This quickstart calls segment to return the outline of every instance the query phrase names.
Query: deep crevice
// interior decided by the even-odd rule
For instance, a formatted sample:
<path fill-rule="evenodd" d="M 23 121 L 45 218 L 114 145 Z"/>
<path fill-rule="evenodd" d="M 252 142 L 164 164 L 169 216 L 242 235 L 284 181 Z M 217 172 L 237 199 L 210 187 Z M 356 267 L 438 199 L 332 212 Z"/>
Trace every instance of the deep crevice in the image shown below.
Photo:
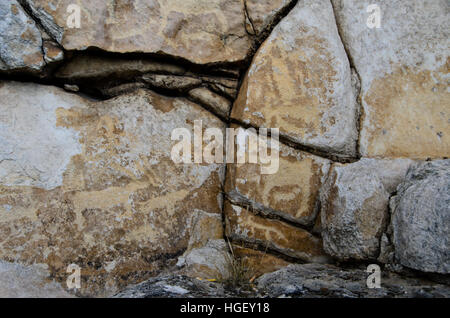
<path fill-rule="evenodd" d="M 239 207 L 244 208 L 254 215 L 267 219 L 272 220 L 279 221 L 290 226 L 304 230 L 308 232 L 314 236 L 311 232 L 314 224 L 309 225 L 296 221 L 294 217 L 289 218 L 287 214 L 270 208 L 261 204 L 254 200 L 250 199 L 243 195 L 238 194 L 236 190 L 233 190 L 224 194 L 229 203 Z"/>
<path fill-rule="evenodd" d="M 284 254 L 279 251 L 268 246 L 268 245 L 261 242 L 253 241 L 253 242 L 242 239 L 232 235 L 225 237 L 233 244 L 242 247 L 250 249 L 270 255 L 286 261 L 292 263 L 299 264 L 303 264 L 308 263 L 307 261 L 291 256 Z"/>

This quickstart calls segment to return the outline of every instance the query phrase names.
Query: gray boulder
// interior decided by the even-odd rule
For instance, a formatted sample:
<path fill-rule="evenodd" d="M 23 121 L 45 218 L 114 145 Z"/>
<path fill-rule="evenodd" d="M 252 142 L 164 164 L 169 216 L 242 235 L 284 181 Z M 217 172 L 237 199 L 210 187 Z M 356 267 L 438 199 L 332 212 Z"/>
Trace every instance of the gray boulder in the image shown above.
<path fill-rule="evenodd" d="M 450 274 L 450 160 L 438 160 L 419 164 L 409 171 L 405 181 L 399 185 L 397 195 L 391 199 L 393 238 L 396 259 L 404 266 L 421 271 L 445 274 Z"/>

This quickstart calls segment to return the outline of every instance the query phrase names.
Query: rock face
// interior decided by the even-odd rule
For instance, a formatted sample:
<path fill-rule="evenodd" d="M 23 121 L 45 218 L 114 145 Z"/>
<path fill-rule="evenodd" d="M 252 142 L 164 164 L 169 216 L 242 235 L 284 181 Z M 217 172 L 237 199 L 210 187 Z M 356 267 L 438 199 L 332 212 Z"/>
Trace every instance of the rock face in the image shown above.
<path fill-rule="evenodd" d="M 402 182 L 412 161 L 405 159 L 389 160 L 364 159 L 352 164 L 333 164 L 326 185 L 322 188 L 321 199 L 321 223 L 324 248 L 327 253 L 340 260 L 356 259 L 361 260 L 374 259 L 378 256 L 381 236 L 387 225 L 390 195 L 394 192 L 398 184 Z"/>
<path fill-rule="evenodd" d="M 450 263 L 449 239 L 450 171 L 449 10 L 448 0 L 105 0 L 10 0 L 0 2 L 0 296 L 108 296 L 151 277 L 149 281 L 128 288 L 120 297 L 289 296 L 387 297 L 448 296 L 448 290 L 427 283 L 390 276 L 389 271 L 448 282 Z M 373 292 L 365 288 L 364 263 L 384 263 L 382 289 Z M 69 290 L 66 281 L 74 264 L 81 268 L 81 289 Z M 176 159 L 177 150 L 196 162 L 190 164 Z M 285 267 L 297 263 L 339 264 L 340 268 L 310 264 Z M 258 276 L 275 271 L 257 282 Z"/>
<path fill-rule="evenodd" d="M 347 57 L 339 36 L 335 21 L 332 7 L 330 1 L 319 1 L 307 0 L 299 2 L 289 14 L 275 28 L 256 54 L 245 78 L 232 112 L 232 118 L 259 127 L 279 127 L 281 135 L 299 144 L 342 156 L 355 156 L 357 133 L 356 127 L 357 109 L 352 82 L 352 75 Z"/>
<path fill-rule="evenodd" d="M 330 164 L 328 160 L 305 153 L 279 143 L 277 145 L 280 153 L 277 173 L 270 174 L 262 174 L 260 164 L 248 163 L 241 164 L 237 163 L 228 165 L 226 189 L 230 200 L 235 203 L 247 205 L 259 210 L 264 214 L 276 216 L 291 222 L 310 227 L 316 219 L 318 210 L 319 190 L 327 175 Z M 247 130 L 245 134 L 252 135 L 252 130 Z M 274 151 L 272 147 L 266 142 L 270 151 Z M 247 142 L 245 148 L 248 153 L 249 147 Z"/>
<path fill-rule="evenodd" d="M 69 5 L 74 2 L 70 0 L 60 0 L 51 2 L 40 0 L 23 0 L 33 13 L 36 18 L 47 28 L 47 32 L 67 50 L 82 50 L 89 47 L 96 47 L 106 51 L 124 53 L 129 52 L 162 53 L 183 58 L 199 64 L 204 64 L 218 62 L 235 62 L 245 59 L 252 45 L 252 36 L 248 34 L 245 27 L 246 17 L 243 0 L 192 0 L 172 1 L 162 0 L 148 1 L 136 0 L 129 2 L 94 2 L 87 0 L 78 1 L 80 12 L 80 21 L 79 28 L 71 26 L 74 17 L 67 12 Z M 267 5 L 259 8 L 266 19 L 274 14 L 277 6 Z"/>
<path fill-rule="evenodd" d="M 0 261 L 0 298 L 70 298 L 74 296 L 64 290 L 61 285 L 51 280 L 47 264 L 37 264 L 26 266 L 19 264 Z"/>
<path fill-rule="evenodd" d="M 223 238 L 223 232 L 222 215 L 215 213 L 208 213 L 200 210 L 196 210 L 192 217 L 189 226 L 190 229 L 188 246 L 183 255 L 178 258 L 177 267 L 182 268 L 179 272 L 192 277 L 207 279 L 226 279 L 229 275 L 229 264 L 231 257 L 229 253 L 227 244 Z"/>
<path fill-rule="evenodd" d="M 392 220 L 393 232 L 393 241 L 395 248 L 395 256 L 402 265 L 425 272 L 432 272 L 446 274 L 450 274 L 450 160 L 438 160 L 438 161 L 422 163 L 409 171 L 405 181 L 399 185 L 397 195 L 391 199 L 391 203 L 393 214 Z"/>
<path fill-rule="evenodd" d="M 191 277 L 180 275 L 167 275 L 165 276 L 153 278 L 139 284 L 131 286 L 125 290 L 113 296 L 116 298 L 192 298 L 215 297 L 229 297 L 233 295 L 226 292 L 222 285 L 206 281 L 196 279 Z"/>
<path fill-rule="evenodd" d="M 191 217 L 196 210 L 221 215 L 220 187 L 223 179 L 223 165 L 177 165 L 170 158 L 170 149 L 174 142 L 169 139 L 173 128 L 184 127 L 192 131 L 193 120 L 202 118 L 204 127 L 224 127 L 222 122 L 200 107 L 186 100 L 169 98 L 144 90 L 103 102 L 93 102 L 53 87 L 12 82 L 1 82 L 0 87 L 1 112 L 0 121 L 0 236 L 0 258 L 25 263 L 48 263 L 51 274 L 61 281 L 66 279 L 66 267 L 73 262 L 82 268 L 82 295 L 108 295 L 132 281 L 139 281 L 157 272 L 189 246 Z"/>
<path fill-rule="evenodd" d="M 320 239 L 303 229 L 286 224 L 278 220 L 270 219 L 259 216 L 247 209 L 232 204 L 227 202 L 225 205 L 226 227 L 226 232 L 227 236 L 234 240 L 252 243 L 259 245 L 263 249 L 269 249 L 293 258 L 297 258 L 307 262 L 325 262 L 329 260 L 322 250 L 322 243 Z"/>
<path fill-rule="evenodd" d="M 416 158 L 436 158 L 448 156 L 450 152 L 450 137 L 448 126 L 450 120 L 449 105 L 450 95 L 447 88 L 449 68 L 449 59 L 448 55 L 450 22 L 448 18 L 448 0 L 428 0 L 422 1 L 398 0 L 383 2 L 380 6 L 382 16 L 380 29 L 371 29 L 365 25 L 369 15 L 365 10 L 375 1 L 365 0 L 333 0 L 337 18 L 343 40 L 361 79 L 361 98 L 363 109 L 360 149 L 363 156 L 405 157 Z"/>
<path fill-rule="evenodd" d="M 20 5 L 16 0 L 2 1 L 0 5 L 0 70 L 27 70 L 36 72 L 42 69 L 45 64 L 42 52 L 42 41 L 41 34 L 37 27 L 35 22 L 26 14 Z"/>

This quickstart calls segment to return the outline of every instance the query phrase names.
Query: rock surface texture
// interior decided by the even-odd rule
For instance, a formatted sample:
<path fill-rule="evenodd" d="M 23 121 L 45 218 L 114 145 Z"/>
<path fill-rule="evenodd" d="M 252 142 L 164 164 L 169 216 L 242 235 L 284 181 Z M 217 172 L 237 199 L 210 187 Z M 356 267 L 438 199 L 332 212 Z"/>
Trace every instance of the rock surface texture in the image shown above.
<path fill-rule="evenodd" d="M 445 274 L 450 274 L 450 164 L 450 160 L 437 160 L 437 161 L 420 164 L 409 171 L 405 181 L 398 186 L 397 193 L 391 200 L 393 214 L 392 223 L 396 256 L 402 265 L 421 271 Z"/>
<path fill-rule="evenodd" d="M 72 17 L 67 13 L 72 0 L 61 0 L 49 2 L 45 0 L 21 0 L 46 28 L 47 32 L 67 50 L 82 50 L 93 46 L 106 51 L 124 53 L 130 52 L 161 53 L 183 58 L 199 64 L 219 62 L 234 62 L 244 60 L 252 47 L 253 36 L 246 31 L 246 13 L 244 2 L 240 0 L 175 0 L 116 2 L 112 1 L 96 2 L 85 0 L 77 2 L 80 13 L 80 22 L 78 26 L 72 26 Z M 262 23 L 257 24 L 259 33 L 283 5 L 280 0 L 273 4 L 265 1 L 262 5 L 253 6 L 252 16 Z"/>
<path fill-rule="evenodd" d="M 352 86 L 352 75 L 348 59 L 338 33 L 330 1 L 301 0 L 287 17 L 280 22 L 257 52 L 245 78 L 231 116 L 245 123 L 260 127 L 279 127 L 282 135 L 296 143 L 323 151 L 345 156 L 354 156 L 356 150 L 357 132 L 356 128 L 357 108 Z"/>
<path fill-rule="evenodd" d="M 174 164 L 166 150 L 171 148 L 170 133 L 176 127 L 192 128 L 191 123 L 197 118 L 202 118 L 204 127 L 224 127 L 220 120 L 200 107 L 186 100 L 168 98 L 143 90 L 103 102 L 91 102 L 53 87 L 9 82 L 0 84 L 2 115 L 0 122 L 0 140 L 2 144 L 0 155 L 0 228 L 2 235 L 0 253 L 1 259 L 48 264 L 55 276 L 65 276 L 66 267 L 73 262 L 84 268 L 82 278 L 87 294 L 108 295 L 132 280 L 147 277 L 162 265 L 156 265 L 181 253 L 188 246 L 190 222 L 193 214 L 203 211 L 221 216 L 220 187 L 224 169 L 220 164 L 200 166 Z M 125 281 L 116 280 L 122 275 L 131 276 Z"/>
<path fill-rule="evenodd" d="M 321 222 L 324 247 L 327 253 L 341 260 L 357 259 L 361 260 L 378 258 L 380 239 L 387 226 L 389 214 L 389 199 L 399 183 L 403 180 L 412 161 L 405 159 L 390 160 L 363 159 L 351 164 L 333 164 L 326 185 L 322 188 L 321 213 Z"/>
<path fill-rule="evenodd" d="M 2 1 L 0 4 L 0 62 L 0 70 L 14 70 L 27 69 L 31 71 L 40 71 L 45 64 L 42 51 L 42 39 L 41 34 L 37 27 L 36 23 L 26 14 L 20 5 L 16 0 L 10 1 Z"/>
<path fill-rule="evenodd" d="M 361 100 L 363 108 L 360 145 L 362 155 L 372 157 L 407 157 L 420 159 L 445 157 L 450 155 L 449 112 L 450 94 L 448 90 L 450 27 L 448 0 L 409 1 L 405 0 L 377 1 L 382 14 L 380 29 L 371 29 L 365 26 L 368 15 L 361 14 L 375 1 L 365 0 L 333 0 L 337 19 L 343 40 L 361 80 Z"/>
<path fill-rule="evenodd" d="M 418 279 L 404 278 L 392 273 L 383 278 L 384 286 L 379 289 L 368 289 L 366 285 L 367 272 L 359 269 L 344 270 L 331 265 L 309 264 L 301 265 L 297 264 L 289 266 L 274 272 L 261 276 L 255 284 L 251 286 L 252 294 L 245 290 L 234 291 L 228 289 L 221 284 L 202 281 L 183 276 L 165 276 L 149 280 L 138 285 L 131 286 L 126 290 L 114 296 L 118 298 L 145 298 L 172 297 L 177 298 L 182 297 L 186 298 L 203 297 L 259 297 L 322 298 L 326 297 L 353 298 L 359 298 L 363 297 L 374 298 L 429 298 L 433 297 L 446 298 L 450 297 L 450 287 Z"/>
<path fill-rule="evenodd" d="M 0 297 L 216 297 L 449 297 L 450 158 L 450 100 L 449 87 L 450 8 L 447 0 L 79 0 L 1 0 L 0 5 Z M 367 289 L 367 264 L 379 264 L 382 268 L 381 289 Z M 80 269 L 80 287 L 71 288 L 66 279 L 77 273 L 67 269 Z"/>

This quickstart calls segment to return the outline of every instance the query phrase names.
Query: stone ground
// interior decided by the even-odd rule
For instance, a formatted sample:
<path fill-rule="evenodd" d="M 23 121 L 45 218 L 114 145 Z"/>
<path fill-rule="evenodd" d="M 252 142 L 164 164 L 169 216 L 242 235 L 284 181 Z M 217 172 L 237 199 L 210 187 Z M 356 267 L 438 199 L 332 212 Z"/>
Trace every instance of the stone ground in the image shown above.
<path fill-rule="evenodd" d="M 205 297 L 242 297 L 257 298 L 272 297 L 313 298 L 433 298 L 450 297 L 450 286 L 434 282 L 426 279 L 410 278 L 393 273 L 382 274 L 381 281 L 381 288 L 369 289 L 366 282 L 368 275 L 363 269 L 344 269 L 330 265 L 310 264 L 295 264 L 262 276 L 253 283 L 237 287 L 230 286 L 225 283 L 207 281 L 180 275 L 169 275 L 153 278 L 145 282 L 130 287 L 114 296 L 118 298 L 133 298 L 184 297 L 188 298 Z"/>

